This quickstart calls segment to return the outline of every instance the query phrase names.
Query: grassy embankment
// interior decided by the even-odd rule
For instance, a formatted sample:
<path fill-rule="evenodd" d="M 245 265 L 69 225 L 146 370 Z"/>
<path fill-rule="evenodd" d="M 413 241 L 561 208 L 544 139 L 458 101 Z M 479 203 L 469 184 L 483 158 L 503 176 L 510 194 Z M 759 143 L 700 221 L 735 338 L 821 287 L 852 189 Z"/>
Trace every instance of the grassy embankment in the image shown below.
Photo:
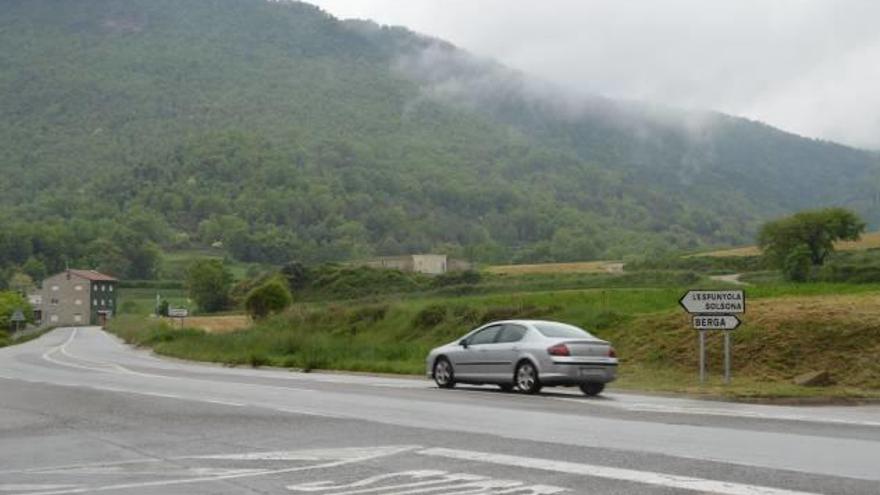
<path fill-rule="evenodd" d="M 111 329 L 130 342 L 153 347 L 159 353 L 181 358 L 241 365 L 269 365 L 308 369 L 334 369 L 397 373 L 423 373 L 423 358 L 430 347 L 450 341 L 482 321 L 518 317 L 557 319 L 578 324 L 613 342 L 622 357 L 621 378 L 614 386 L 621 388 L 730 396 L 744 398 L 783 397 L 880 397 L 880 305 L 880 286 L 869 284 L 815 284 L 777 284 L 746 288 L 752 302 L 734 339 L 734 385 L 726 388 L 720 383 L 721 353 L 720 335 L 709 339 L 709 362 L 713 378 L 707 386 L 697 384 L 696 337 L 677 301 L 686 287 L 677 285 L 658 288 L 602 288 L 582 290 L 540 290 L 455 296 L 425 295 L 418 298 L 395 296 L 356 301 L 299 303 L 288 312 L 258 324 L 249 330 L 214 334 L 195 329 L 175 330 L 159 322 L 134 317 L 118 318 Z M 791 377 L 814 370 L 830 370 L 837 384 L 830 387 L 808 388 L 791 385 Z M 537 276 L 527 283 L 517 277 L 509 279 L 518 287 L 541 287 Z M 501 282 L 491 279 L 485 284 L 498 286 Z M 705 287 L 705 281 L 687 285 Z"/>

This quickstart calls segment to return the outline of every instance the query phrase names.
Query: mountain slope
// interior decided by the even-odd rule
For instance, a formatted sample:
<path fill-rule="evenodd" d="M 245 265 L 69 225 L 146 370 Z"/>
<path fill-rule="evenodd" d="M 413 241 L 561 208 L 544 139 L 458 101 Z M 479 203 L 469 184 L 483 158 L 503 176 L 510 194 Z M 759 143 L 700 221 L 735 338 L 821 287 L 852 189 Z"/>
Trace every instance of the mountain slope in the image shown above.
<path fill-rule="evenodd" d="M 855 206 L 875 217 L 877 157 L 844 147 L 799 138 L 762 125 L 714 114 L 692 114 L 595 98 L 562 98 L 525 77 L 436 40 L 360 21 L 339 21 L 307 4 L 254 0 L 77 0 L 6 0 L 0 8 L 0 171 L 5 179 L 0 185 L 0 270 L 33 261 L 55 270 L 67 260 L 127 273 L 142 265 L 117 246 L 210 244 L 221 240 L 236 258 L 259 261 L 332 260 L 437 249 L 479 260 L 581 260 L 748 241 L 758 221 L 792 209 L 835 203 Z M 150 276 L 153 271 L 140 269 L 128 276 Z"/>

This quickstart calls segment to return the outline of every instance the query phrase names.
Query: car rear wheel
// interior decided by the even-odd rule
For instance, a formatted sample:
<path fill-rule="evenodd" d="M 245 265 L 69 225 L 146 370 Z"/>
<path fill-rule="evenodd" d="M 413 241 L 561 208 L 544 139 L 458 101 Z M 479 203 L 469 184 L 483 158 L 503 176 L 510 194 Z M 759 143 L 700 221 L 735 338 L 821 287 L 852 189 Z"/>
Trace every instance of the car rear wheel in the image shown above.
<path fill-rule="evenodd" d="M 601 393 L 605 387 L 605 383 L 600 383 L 592 382 L 590 383 L 584 383 L 580 385 L 580 388 L 585 395 L 590 396 L 595 396 Z"/>
<path fill-rule="evenodd" d="M 453 388 L 455 385 L 454 371 L 450 362 L 445 358 L 440 358 L 435 363 L 433 371 L 433 376 L 436 384 L 441 388 Z"/>
<path fill-rule="evenodd" d="M 537 394 L 542 388 L 537 370 L 533 364 L 529 362 L 523 362 L 516 368 L 515 377 L 516 387 L 522 392 L 528 394 Z"/>

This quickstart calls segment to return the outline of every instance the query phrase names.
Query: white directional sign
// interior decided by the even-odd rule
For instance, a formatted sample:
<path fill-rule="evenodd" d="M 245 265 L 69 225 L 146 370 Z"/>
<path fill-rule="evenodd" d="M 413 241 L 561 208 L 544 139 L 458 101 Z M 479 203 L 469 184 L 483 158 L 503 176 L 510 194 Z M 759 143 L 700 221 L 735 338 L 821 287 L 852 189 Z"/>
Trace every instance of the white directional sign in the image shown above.
<path fill-rule="evenodd" d="M 720 315 L 743 314 L 745 311 L 745 294 L 743 290 L 691 290 L 685 294 L 679 302 L 684 309 L 691 314 L 708 315 Z"/>
<path fill-rule="evenodd" d="M 693 318 L 693 327 L 697 330 L 734 330 L 742 323 L 736 316 L 731 315 L 711 316 L 695 315 Z"/>
<path fill-rule="evenodd" d="M 184 309 L 180 308 L 182 309 L 169 309 L 168 312 L 168 316 L 172 318 L 184 318 L 188 316 L 188 309 Z"/>

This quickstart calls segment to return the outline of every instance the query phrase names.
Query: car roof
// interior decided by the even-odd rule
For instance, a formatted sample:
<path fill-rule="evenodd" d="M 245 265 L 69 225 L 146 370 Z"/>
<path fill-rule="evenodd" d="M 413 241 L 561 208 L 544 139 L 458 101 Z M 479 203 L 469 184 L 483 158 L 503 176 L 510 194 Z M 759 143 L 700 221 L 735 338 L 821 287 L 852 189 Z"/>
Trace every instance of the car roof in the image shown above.
<path fill-rule="evenodd" d="M 530 325 L 546 323 L 555 324 L 561 324 L 573 326 L 578 327 L 572 324 L 563 322 L 547 320 L 525 319 L 513 319 L 511 320 L 501 320 L 489 322 L 483 325 L 484 327 L 486 326 L 498 324 L 511 324 Z"/>

